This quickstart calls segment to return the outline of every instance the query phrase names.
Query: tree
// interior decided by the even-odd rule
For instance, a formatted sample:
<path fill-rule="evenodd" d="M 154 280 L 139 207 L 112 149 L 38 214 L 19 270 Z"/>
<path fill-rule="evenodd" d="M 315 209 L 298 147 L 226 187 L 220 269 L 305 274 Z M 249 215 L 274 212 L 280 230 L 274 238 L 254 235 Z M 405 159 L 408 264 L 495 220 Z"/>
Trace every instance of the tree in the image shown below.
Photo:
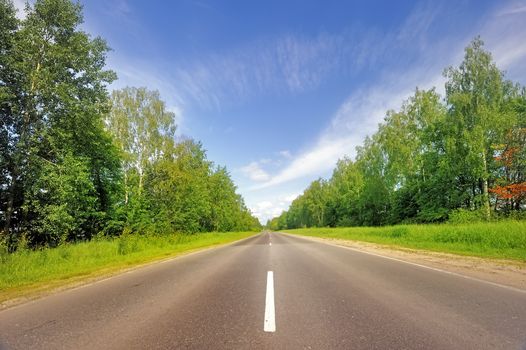
<path fill-rule="evenodd" d="M 67 154 L 57 163 L 42 161 L 40 165 L 42 169 L 27 190 L 27 199 L 24 205 L 24 211 L 31 214 L 31 219 L 24 223 L 26 230 L 34 233 L 27 237 L 31 246 L 41 246 L 45 245 L 54 246 L 67 241 L 89 239 L 93 227 L 97 225 L 102 213 L 98 211 L 98 201 L 97 192 L 90 176 L 88 160 L 75 157 L 71 154 Z"/>
<path fill-rule="evenodd" d="M 259 226 L 244 205 L 226 169 L 222 167 L 214 168 L 213 163 L 207 159 L 206 154 L 201 143 L 188 139 L 176 140 L 175 114 L 168 111 L 158 92 L 140 88 L 127 87 L 112 93 L 112 108 L 106 119 L 106 127 L 113 135 L 117 147 L 121 150 L 124 175 L 124 195 L 123 200 L 126 224 L 130 230 L 142 233 L 147 232 L 182 232 L 193 233 L 205 231 L 226 231 L 238 229 L 248 229 Z"/>
<path fill-rule="evenodd" d="M 146 178 L 145 188 L 147 197 L 150 204 L 149 211 L 156 223 L 154 229 L 160 232 L 186 232 L 193 233 L 205 231 L 210 213 L 210 205 L 207 183 L 210 172 L 211 164 L 207 159 L 201 144 L 190 140 L 186 140 L 177 144 L 172 153 L 167 153 L 149 169 Z"/>
<path fill-rule="evenodd" d="M 5 0 L 0 0 L 0 213 L 2 214 L 0 218 L 0 229 L 4 240 L 10 240 L 10 233 L 11 225 L 15 204 L 15 200 L 19 191 L 15 181 L 10 181 L 13 174 L 13 151 L 14 141 L 13 128 L 16 116 L 13 110 L 13 106 L 16 101 L 11 85 L 13 84 L 15 73 L 12 67 L 15 62 L 12 57 L 14 49 L 15 35 L 18 29 L 19 23 L 15 16 L 15 10 L 11 1 Z"/>
<path fill-rule="evenodd" d="M 512 128 L 508 129 L 502 143 L 494 145 L 494 149 L 496 153 L 494 157 L 497 167 L 495 174 L 495 184 L 489 191 L 495 195 L 495 210 L 501 209 L 508 213 L 514 210 L 520 210 L 526 199 L 526 91 L 523 89 L 522 93 L 516 95 L 510 102 L 510 107 L 516 119 Z"/>
<path fill-rule="evenodd" d="M 45 208 L 38 213 L 46 212 L 45 207 L 59 204 L 48 200 L 59 200 L 60 196 L 51 196 L 41 203 L 37 191 L 48 191 L 48 188 L 33 189 L 48 182 L 42 180 L 47 176 L 47 163 L 61 168 L 63 162 L 70 157 L 81 160 L 87 167 L 90 182 L 95 187 L 97 195 L 96 211 L 102 213 L 111 206 L 109 202 L 114 181 L 118 181 L 119 171 L 108 138 L 103 129 L 102 118 L 108 107 L 106 87 L 115 77 L 113 72 L 104 70 L 105 55 L 108 50 L 106 43 L 100 38 L 93 39 L 77 28 L 82 22 L 81 6 L 66 0 L 37 0 L 28 10 L 27 16 L 12 33 L 8 56 L 3 55 L 1 64 L 3 129 L 7 129 L 7 150 L 3 160 L 7 168 L 1 192 L 4 233 L 13 249 L 20 234 L 28 235 L 30 241 L 40 241 L 37 227 L 43 215 L 31 211 L 38 207 Z M 101 226 L 97 224 L 87 231 L 86 236 L 90 235 Z M 5 8 L 5 0 L 1 6 Z"/>
<path fill-rule="evenodd" d="M 364 181 L 362 174 L 354 161 L 348 158 L 344 158 L 338 162 L 330 180 L 328 181 L 330 199 L 328 199 L 329 215 L 333 215 L 329 220 L 329 225 L 334 226 L 348 226 L 357 224 L 357 203 L 362 193 Z"/>
<path fill-rule="evenodd" d="M 236 193 L 236 188 L 230 177 L 226 168 L 224 167 L 218 167 L 211 175 L 209 181 L 210 217 L 207 230 L 212 231 L 218 231 L 222 232 L 235 230 L 239 228 L 238 222 L 243 219 L 239 216 L 243 211 L 240 212 L 241 205 L 240 198 Z"/>
<path fill-rule="evenodd" d="M 479 195 L 481 204 L 487 218 L 490 216 L 489 189 L 490 174 L 493 155 L 492 145 L 498 142 L 509 125 L 506 125 L 507 119 L 503 106 L 506 101 L 506 91 L 509 84 L 504 80 L 503 75 L 492 60 L 491 54 L 483 49 L 483 41 L 477 37 L 466 49 L 464 59 L 458 68 L 448 68 L 444 73 L 447 79 L 446 86 L 446 95 L 454 141 L 452 150 L 456 174 L 466 174 L 468 182 L 472 182 L 475 196 Z M 477 207 L 477 201 L 472 203 Z"/>
<path fill-rule="evenodd" d="M 114 90 L 111 96 L 112 108 L 106 119 L 106 127 L 112 134 L 117 145 L 123 153 L 124 185 L 125 194 L 124 200 L 127 205 L 130 200 L 130 196 L 134 195 L 140 198 L 144 185 L 144 178 L 148 168 L 165 154 L 168 150 L 172 148 L 175 141 L 175 133 L 177 126 L 175 122 L 175 114 L 169 111 L 161 99 L 158 91 L 150 91 L 143 87 L 139 88 L 128 87 L 121 90 Z"/>
<path fill-rule="evenodd" d="M 390 188 L 393 187 L 384 176 L 386 172 L 386 158 L 378 141 L 378 135 L 376 134 L 371 138 L 367 137 L 363 147 L 357 147 L 357 164 L 363 176 L 364 180 L 363 188 L 357 204 L 358 206 L 358 222 L 362 225 L 370 225 L 375 226 L 387 223 L 388 213 L 391 200 L 391 193 Z"/>

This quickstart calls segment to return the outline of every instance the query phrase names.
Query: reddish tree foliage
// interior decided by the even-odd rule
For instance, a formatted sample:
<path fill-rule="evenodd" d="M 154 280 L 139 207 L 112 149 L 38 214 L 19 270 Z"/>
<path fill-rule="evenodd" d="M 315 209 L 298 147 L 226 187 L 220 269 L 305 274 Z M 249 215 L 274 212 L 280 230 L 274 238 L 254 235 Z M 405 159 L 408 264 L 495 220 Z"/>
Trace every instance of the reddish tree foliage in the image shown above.
<path fill-rule="evenodd" d="M 500 165 L 500 177 L 496 178 L 496 183 L 494 187 L 489 191 L 494 194 L 497 200 L 496 207 L 500 204 L 506 206 L 510 209 L 519 209 L 520 205 L 526 200 L 525 155 L 526 128 L 517 128 L 509 131 L 507 137 L 508 142 L 494 147 L 498 154 L 494 158 L 496 162 Z"/>
<path fill-rule="evenodd" d="M 506 200 L 520 201 L 526 198 L 526 181 L 518 184 L 512 184 L 504 186 L 496 186 L 491 189 L 490 188 L 490 192 L 494 193 L 499 199 Z"/>

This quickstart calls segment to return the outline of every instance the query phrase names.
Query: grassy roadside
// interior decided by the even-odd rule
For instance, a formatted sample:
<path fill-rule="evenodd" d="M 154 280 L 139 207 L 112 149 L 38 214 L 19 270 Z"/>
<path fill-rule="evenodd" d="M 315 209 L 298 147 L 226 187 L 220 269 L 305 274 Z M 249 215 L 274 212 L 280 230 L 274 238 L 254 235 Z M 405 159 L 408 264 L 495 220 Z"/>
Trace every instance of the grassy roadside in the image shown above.
<path fill-rule="evenodd" d="M 141 236 L 130 235 L 112 239 L 104 239 L 62 246 L 52 249 L 47 249 L 36 251 L 25 250 L 11 254 L 0 253 L 0 303 L 15 298 L 36 294 L 44 291 L 114 273 L 124 269 L 161 259 L 178 255 L 200 249 L 228 243 L 248 237 L 255 234 L 254 232 L 231 232 L 229 233 L 206 233 L 191 235 Z"/>
<path fill-rule="evenodd" d="M 501 222 L 486 222 L 466 224 L 409 225 L 401 225 L 382 227 L 317 228 L 286 230 L 282 232 L 307 236 L 346 240 L 362 241 L 400 247 L 450 253 L 487 258 L 510 259 L 526 262 L 526 221 L 503 221 Z"/>

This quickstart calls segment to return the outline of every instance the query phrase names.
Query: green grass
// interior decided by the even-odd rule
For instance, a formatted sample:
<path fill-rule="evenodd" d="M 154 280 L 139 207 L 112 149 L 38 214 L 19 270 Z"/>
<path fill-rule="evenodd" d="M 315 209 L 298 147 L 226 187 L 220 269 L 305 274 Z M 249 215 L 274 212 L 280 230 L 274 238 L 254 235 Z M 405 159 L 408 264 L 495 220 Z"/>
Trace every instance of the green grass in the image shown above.
<path fill-rule="evenodd" d="M 33 251 L 25 250 L 10 254 L 0 252 L 0 302 L 15 298 L 24 296 L 103 275 L 107 275 L 126 268 L 142 264 L 163 258 L 170 257 L 198 249 L 231 242 L 251 236 L 255 232 L 233 232 L 229 233 L 204 233 L 192 235 L 178 235 L 152 236 L 128 235 L 113 239 L 103 239 L 80 243 L 63 245 L 56 248 Z"/>
<path fill-rule="evenodd" d="M 381 227 L 318 228 L 289 230 L 283 232 L 308 236 L 369 242 L 408 248 L 418 249 L 488 258 L 509 259 L 526 262 L 526 221 L 501 221 L 499 222 L 484 222 L 465 224 L 410 225 L 401 225 Z"/>

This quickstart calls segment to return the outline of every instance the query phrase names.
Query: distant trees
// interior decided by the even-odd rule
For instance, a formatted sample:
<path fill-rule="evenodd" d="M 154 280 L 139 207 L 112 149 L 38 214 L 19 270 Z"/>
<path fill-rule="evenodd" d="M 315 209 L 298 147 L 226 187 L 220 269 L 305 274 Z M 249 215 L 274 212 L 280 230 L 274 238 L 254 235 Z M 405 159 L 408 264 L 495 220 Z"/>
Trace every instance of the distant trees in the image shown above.
<path fill-rule="evenodd" d="M 175 133 L 176 129 L 174 113 L 168 111 L 158 92 L 150 91 L 145 88 L 128 88 L 114 91 L 111 96 L 112 109 L 106 118 L 107 129 L 112 135 L 116 146 L 121 150 L 123 175 L 123 190 L 120 209 L 120 225 L 133 232 L 188 232 L 250 230 L 259 228 L 259 222 L 253 218 L 239 195 L 225 167 L 217 167 L 206 158 L 206 153 L 201 144 L 189 139 L 176 140 Z"/>
<path fill-rule="evenodd" d="M 446 95 L 443 101 L 434 89 L 426 91 L 417 89 L 414 95 L 404 102 L 399 111 L 389 111 L 375 134 L 365 140 L 363 146 L 358 147 L 356 160 L 344 159 L 339 161 L 330 180 L 315 180 L 291 205 L 280 217 L 272 219 L 268 224 L 272 229 L 319 226 L 381 225 L 408 222 L 442 222 L 461 209 L 468 215 L 486 219 L 496 215 L 507 215 L 524 211 L 526 198 L 526 90 L 504 78 L 503 72 L 498 69 L 480 39 L 476 37 L 466 49 L 464 59 L 460 66 L 445 69 Z"/>
<path fill-rule="evenodd" d="M 158 93 L 142 88 L 129 88 L 114 92 L 110 100 L 106 86 L 116 78 L 113 72 L 105 69 L 105 60 L 108 47 L 102 38 L 92 38 L 78 28 L 83 19 L 81 6 L 68 0 L 36 0 L 28 9 L 27 17 L 21 21 L 16 18 L 14 6 L 10 0 L 0 0 L 0 243 L 11 252 L 21 246 L 55 246 L 63 242 L 89 239 L 97 233 L 119 234 L 124 230 L 136 232 L 197 232 L 207 230 L 227 230 L 257 228 L 258 222 L 250 215 L 225 169 L 217 168 L 208 160 L 200 144 L 190 140 L 176 142 L 174 114 L 167 110 Z"/>

